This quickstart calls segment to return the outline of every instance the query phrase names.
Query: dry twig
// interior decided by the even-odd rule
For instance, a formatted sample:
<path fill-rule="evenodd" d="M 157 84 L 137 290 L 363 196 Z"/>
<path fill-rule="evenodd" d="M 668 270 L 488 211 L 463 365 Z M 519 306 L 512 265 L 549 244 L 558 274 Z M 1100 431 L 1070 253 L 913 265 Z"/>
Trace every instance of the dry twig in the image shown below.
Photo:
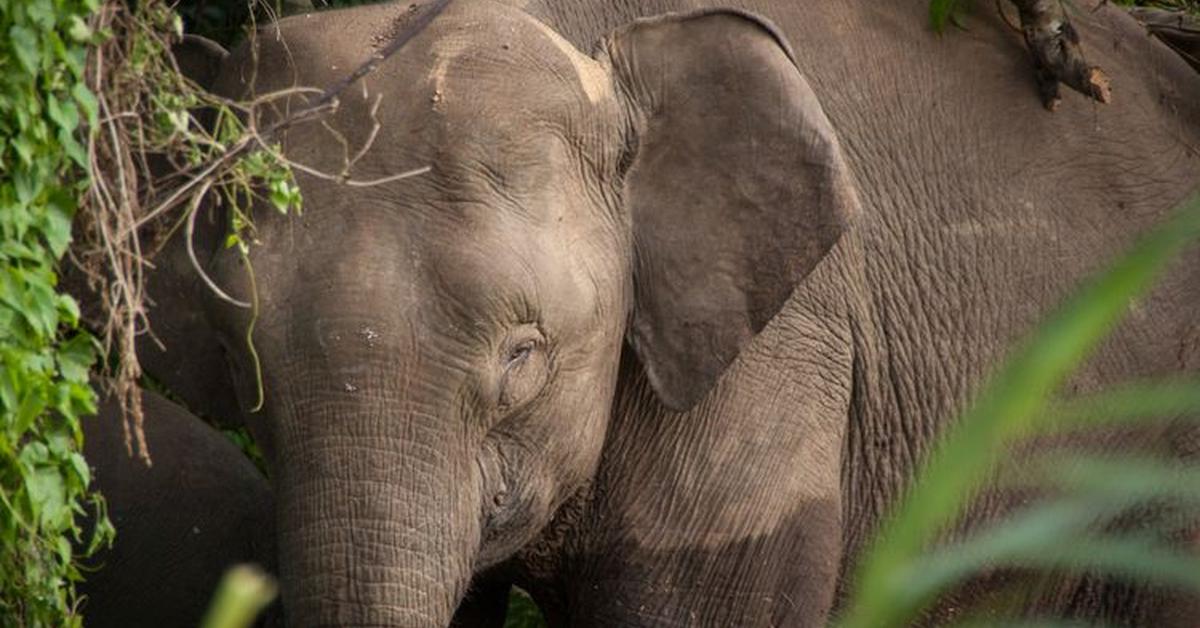
<path fill-rule="evenodd" d="M 234 189 L 259 197 L 245 170 L 238 168 L 244 158 L 262 150 L 279 164 L 324 179 L 359 187 L 385 184 L 429 171 L 421 168 L 371 180 L 351 179 L 351 169 L 370 149 L 379 131 L 378 98 L 370 110 L 375 125 L 364 145 L 346 159 L 340 173 L 327 173 L 287 160 L 274 144 L 280 132 L 294 125 L 321 119 L 338 108 L 338 97 L 346 88 L 370 74 L 441 12 L 450 0 L 436 2 L 389 44 L 342 80 L 324 89 L 297 87 L 258 96 L 247 102 L 232 102 L 204 92 L 181 75 L 169 52 L 172 43 L 167 26 L 174 17 L 163 0 L 148 0 L 133 8 L 123 0 L 106 0 L 91 25 L 94 30 L 114 33 L 88 55 L 88 87 L 97 98 L 96 128 L 88 135 L 87 152 L 92 183 L 78 217 L 70 258 L 86 278 L 95 300 L 88 309 L 88 320 L 99 337 L 105 354 L 117 360 L 105 381 L 110 393 L 120 400 L 125 416 L 126 447 L 150 463 L 143 432 L 139 380 L 142 374 L 135 350 L 137 336 L 149 332 L 143 269 L 152 263 L 143 247 L 143 237 L 157 244 L 149 250 L 159 250 L 164 239 L 183 225 L 188 255 L 201 280 L 219 297 L 244 308 L 251 305 L 228 296 L 202 269 L 192 243 L 196 217 L 209 191 Z M 211 107 L 237 114 L 246 123 L 240 138 L 223 140 L 197 122 L 188 109 Z M 281 116 L 264 130 L 256 127 L 262 111 L 314 94 L 316 99 L 301 110 Z M 225 199 L 239 198 L 234 192 L 225 191 Z M 162 116 L 171 118 L 165 131 Z"/>
<path fill-rule="evenodd" d="M 1034 59 L 1040 96 L 1045 107 L 1053 112 L 1061 100 L 1058 83 L 1063 83 L 1075 90 L 1101 103 L 1108 103 L 1111 97 L 1110 80 L 1100 67 L 1088 63 L 1084 57 L 1077 32 L 1071 24 L 1061 0 L 1012 0 L 1018 9 L 1023 36 Z"/>

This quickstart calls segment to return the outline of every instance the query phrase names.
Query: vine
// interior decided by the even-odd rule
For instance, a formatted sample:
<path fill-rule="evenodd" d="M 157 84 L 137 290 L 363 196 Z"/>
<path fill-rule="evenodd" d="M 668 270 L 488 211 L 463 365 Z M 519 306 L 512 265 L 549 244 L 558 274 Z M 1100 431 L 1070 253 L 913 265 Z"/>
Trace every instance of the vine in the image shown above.
<path fill-rule="evenodd" d="M 133 348 L 138 335 L 147 332 L 142 274 L 157 244 L 182 227 L 209 193 L 225 203 L 231 222 L 226 245 L 244 250 L 254 241 L 251 203 L 262 194 L 281 212 L 299 208 L 300 197 L 287 165 L 274 157 L 278 152 L 242 121 L 254 119 L 254 107 L 271 105 L 270 96 L 245 105 L 214 98 L 182 76 L 169 50 L 182 34 L 181 19 L 161 0 L 0 0 L 0 137 L 0 354 L 0 625 L 81 627 L 73 587 L 82 577 L 76 561 L 111 541 L 114 533 L 101 496 L 89 490 L 90 472 L 82 453 L 81 419 L 96 411 L 95 382 L 117 396 L 126 410 L 127 444 L 150 463 L 140 428 L 140 368 Z M 83 317 L 79 305 L 60 285 L 60 263 L 66 255 L 82 270 L 90 290 Z M 214 124 L 200 124 L 194 111 L 212 111 Z M 91 511 L 95 522 L 86 533 L 78 519 Z M 84 330 L 85 318 L 96 335 Z"/>
<path fill-rule="evenodd" d="M 88 491 L 90 472 L 81 453 L 80 418 L 95 411 L 95 398 L 87 380 L 95 355 L 93 338 L 79 328 L 79 308 L 71 297 L 58 293 L 57 264 L 71 241 L 71 226 L 80 198 L 88 186 L 86 150 L 76 137 L 82 123 L 96 121 L 96 100 L 83 83 L 87 46 L 96 39 L 88 21 L 99 8 L 99 0 L 0 0 L 0 89 L 0 187 L 0 408 L 0 616 L 18 626 L 79 626 L 81 621 L 73 614 L 72 583 L 81 577 L 73 559 L 73 542 L 83 535 L 76 518 L 89 504 L 99 519 L 85 548 L 89 553 L 111 537 L 101 497 Z"/>

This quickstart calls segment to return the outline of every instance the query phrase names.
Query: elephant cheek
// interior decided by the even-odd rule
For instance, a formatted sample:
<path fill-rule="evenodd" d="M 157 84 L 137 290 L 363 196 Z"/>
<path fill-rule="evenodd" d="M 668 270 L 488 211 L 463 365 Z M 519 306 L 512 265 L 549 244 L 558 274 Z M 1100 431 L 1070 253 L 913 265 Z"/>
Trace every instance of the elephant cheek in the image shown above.
<path fill-rule="evenodd" d="M 538 491 L 539 485 L 520 471 L 528 469 L 509 443 L 498 442 L 494 438 L 485 443 L 478 458 L 479 475 L 483 493 L 483 527 L 477 569 L 485 569 L 506 559 L 516 552 L 540 529 L 549 510 L 546 491 Z"/>

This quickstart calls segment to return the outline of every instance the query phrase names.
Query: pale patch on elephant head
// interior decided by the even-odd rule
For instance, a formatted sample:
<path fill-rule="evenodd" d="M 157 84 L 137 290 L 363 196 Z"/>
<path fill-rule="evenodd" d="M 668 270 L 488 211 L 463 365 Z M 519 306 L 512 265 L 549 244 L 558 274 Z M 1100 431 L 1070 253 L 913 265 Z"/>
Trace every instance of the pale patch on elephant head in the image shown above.
<path fill-rule="evenodd" d="M 604 64 L 584 55 L 555 31 L 534 18 L 521 14 L 517 19 L 533 26 L 551 47 L 561 53 L 575 77 L 583 93 L 591 104 L 595 104 L 611 97 L 614 92 L 611 74 Z M 438 100 L 445 96 L 447 75 L 455 61 L 466 55 L 471 55 L 478 46 L 478 40 L 467 36 L 448 36 L 438 38 L 430 49 L 436 61 L 428 77 Z M 473 28 L 469 23 L 466 27 L 460 26 L 467 33 L 478 34 L 484 27 Z"/>
<path fill-rule="evenodd" d="M 454 38 L 449 37 L 436 39 L 431 51 L 433 55 L 437 60 L 429 75 L 430 82 L 433 88 L 435 96 L 439 98 L 445 94 L 447 74 L 454 61 L 467 52 L 472 44 L 467 38 Z"/>
<path fill-rule="evenodd" d="M 560 35 L 538 20 L 531 20 L 546 36 L 549 41 L 563 53 L 574 69 L 581 87 L 591 103 L 597 103 L 613 94 L 612 78 L 610 72 L 599 62 L 583 55 Z"/>

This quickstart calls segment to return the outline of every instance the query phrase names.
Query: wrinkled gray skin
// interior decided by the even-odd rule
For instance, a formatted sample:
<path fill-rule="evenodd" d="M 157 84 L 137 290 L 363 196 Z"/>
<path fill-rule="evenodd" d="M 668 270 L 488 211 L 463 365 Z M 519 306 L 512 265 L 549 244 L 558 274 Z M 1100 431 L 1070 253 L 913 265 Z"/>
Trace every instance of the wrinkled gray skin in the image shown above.
<path fill-rule="evenodd" d="M 93 472 L 94 486 L 106 499 L 109 517 L 117 532 L 114 544 L 84 562 L 85 580 L 78 585 L 86 626 L 98 628 L 198 626 L 224 571 L 238 563 L 254 563 L 273 571 L 275 552 L 271 492 L 265 478 L 230 440 L 178 406 L 153 393 L 144 392 L 145 432 L 153 460 L 151 468 L 127 453 L 119 406 L 111 399 L 102 404 L 98 416 L 84 421 L 85 456 Z M 262 625 L 275 625 L 266 617 Z"/>
<path fill-rule="evenodd" d="M 925 2 L 734 2 L 750 14 L 693 11 L 705 2 L 565 0 L 502 3 L 460 0 L 367 78 L 347 88 L 329 124 L 350 146 L 316 123 L 295 125 L 280 138 L 289 158 L 336 174 L 372 133 L 371 105 L 380 98 L 375 144 L 349 172 L 360 181 L 431 165 L 429 174 L 371 187 L 340 186 L 300 171 L 304 215 L 285 217 L 263 207 L 251 256 L 260 305 L 254 333 L 266 396 L 262 411 L 244 416 L 266 449 L 276 492 L 284 602 L 295 626 L 444 626 L 475 582 L 518 583 L 532 592 L 557 626 L 816 626 L 836 610 L 846 570 L 947 419 L 954 417 L 1007 348 L 1088 273 L 1113 257 L 1200 183 L 1200 77 L 1111 5 L 1076 14 L 1089 58 L 1113 76 L 1115 103 L 1099 107 L 1071 94 L 1055 114 L 1042 111 L 1021 39 L 988 10 L 972 18 L 971 29 L 935 38 L 926 27 Z M 336 83 L 404 29 L 409 2 L 289 18 L 260 34 L 259 70 L 244 47 L 222 62 L 216 89 L 230 95 Z M 159 279 L 157 320 L 172 334 L 166 352 L 144 358 L 174 387 L 237 390 L 243 410 L 256 404 L 252 362 L 242 340 L 250 315 L 176 279 Z M 1200 362 L 1200 257 L 1192 250 L 1070 385 L 1082 392 L 1132 377 L 1194 371 Z M 1096 581 L 1064 579 L 1026 606 L 1138 624 L 1164 609 L 1157 595 Z M 198 240 L 208 274 L 239 299 L 251 298 L 247 269 L 220 242 L 220 214 L 203 217 Z M 1149 445 L 1187 455 L 1192 440 L 1169 430 L 1142 436 Z M 197 375 L 214 372 L 214 337 L 227 352 L 231 385 Z M 986 495 L 974 509 L 977 521 L 1005 511 L 1005 499 Z M 951 617 L 965 597 L 930 617 Z"/>

